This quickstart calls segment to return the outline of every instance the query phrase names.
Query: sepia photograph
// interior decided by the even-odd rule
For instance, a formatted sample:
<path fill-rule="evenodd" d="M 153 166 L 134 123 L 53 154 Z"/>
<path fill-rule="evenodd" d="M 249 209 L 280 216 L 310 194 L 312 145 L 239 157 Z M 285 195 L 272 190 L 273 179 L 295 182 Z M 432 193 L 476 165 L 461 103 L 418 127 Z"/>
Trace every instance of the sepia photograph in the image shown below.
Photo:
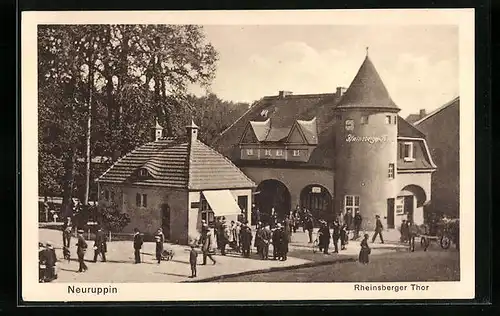
<path fill-rule="evenodd" d="M 258 14 L 232 12 L 205 14 L 163 12 L 162 16 L 133 13 L 97 14 L 97 19 L 83 13 L 33 13 L 28 43 L 23 48 L 23 90 L 30 88 L 30 99 L 23 98 L 23 137 L 28 137 L 30 152 L 23 151 L 23 168 L 29 163 L 29 178 L 23 180 L 23 215 L 23 251 L 23 284 L 35 284 L 38 290 L 29 292 L 46 300 L 116 299 L 127 286 L 179 284 L 179 294 L 164 293 L 163 300 L 191 294 L 191 299 L 204 299 L 188 289 L 208 283 L 223 287 L 226 299 L 242 285 L 254 286 L 266 298 L 275 294 L 270 286 L 322 286 L 346 286 L 345 298 L 368 297 L 439 298 L 446 286 L 465 284 L 455 295 L 473 297 L 474 222 L 473 149 L 474 80 L 473 75 L 473 26 L 460 23 L 473 20 L 473 10 L 429 10 L 433 18 L 412 10 L 332 12 L 302 12 L 305 20 L 292 25 L 287 17 L 300 16 L 301 11 Z M 343 299 L 343 293 L 331 294 L 328 299 Z M 373 14 L 373 21 L 363 21 L 367 14 Z M 52 293 L 42 293 L 53 287 L 60 289 Z M 38 241 L 38 266 L 34 257 Z"/>

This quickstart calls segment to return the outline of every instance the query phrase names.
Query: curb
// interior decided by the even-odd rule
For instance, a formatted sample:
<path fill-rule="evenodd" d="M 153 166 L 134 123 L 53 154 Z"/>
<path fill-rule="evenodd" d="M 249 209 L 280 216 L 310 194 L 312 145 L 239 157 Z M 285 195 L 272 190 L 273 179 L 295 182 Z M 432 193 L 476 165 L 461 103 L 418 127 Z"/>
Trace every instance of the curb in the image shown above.
<path fill-rule="evenodd" d="M 193 281 L 183 281 L 180 283 L 198 283 L 219 281 L 228 278 L 257 274 L 264 273 L 283 271 L 299 269 L 326 265 L 338 263 L 357 262 L 356 258 L 350 257 L 348 258 L 341 258 L 334 260 L 328 260 L 316 262 L 311 262 L 289 266 L 281 267 L 274 267 L 262 269 L 227 274 L 211 277 L 200 279 Z"/>

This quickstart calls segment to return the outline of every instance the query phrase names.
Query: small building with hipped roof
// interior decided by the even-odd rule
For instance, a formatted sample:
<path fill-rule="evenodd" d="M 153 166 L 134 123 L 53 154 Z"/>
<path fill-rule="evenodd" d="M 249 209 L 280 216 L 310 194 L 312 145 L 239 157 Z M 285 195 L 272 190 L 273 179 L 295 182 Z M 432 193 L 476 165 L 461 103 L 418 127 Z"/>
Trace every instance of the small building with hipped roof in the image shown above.
<path fill-rule="evenodd" d="M 252 203 L 252 191 L 256 184 L 228 159 L 198 139 L 199 127 L 192 122 L 186 127 L 186 137 L 162 137 L 163 128 L 156 122 L 154 129 L 155 140 L 139 147 L 122 157 L 97 179 L 99 189 L 99 207 L 105 207 L 113 204 L 130 216 L 131 221 L 123 232 L 133 232 L 135 227 L 146 233 L 154 233 L 158 228 L 162 228 L 167 240 L 185 245 L 199 236 L 202 220 L 213 222 L 215 217 L 224 216 L 227 221 L 235 220 L 250 220 L 250 211 Z"/>

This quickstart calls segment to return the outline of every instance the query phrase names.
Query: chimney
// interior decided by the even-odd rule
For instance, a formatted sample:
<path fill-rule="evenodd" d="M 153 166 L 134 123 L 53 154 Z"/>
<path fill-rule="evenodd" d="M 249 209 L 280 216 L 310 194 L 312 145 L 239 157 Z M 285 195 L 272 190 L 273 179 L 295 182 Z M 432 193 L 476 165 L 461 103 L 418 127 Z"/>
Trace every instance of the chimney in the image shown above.
<path fill-rule="evenodd" d="M 280 99 L 284 98 L 293 94 L 293 92 L 289 91 L 279 91 L 279 97 Z"/>
<path fill-rule="evenodd" d="M 420 119 L 424 118 L 426 115 L 426 110 L 424 109 L 420 109 L 419 114 Z"/>
<path fill-rule="evenodd" d="M 153 129 L 154 141 L 157 141 L 162 138 L 163 134 L 163 128 L 160 124 L 159 126 L 158 120 L 159 119 L 155 118 L 155 126 L 151 129 Z"/>
<path fill-rule="evenodd" d="M 186 126 L 186 133 L 188 137 L 189 143 L 190 145 L 196 141 L 197 139 L 197 138 L 199 127 L 195 124 L 193 120 L 192 120 L 190 125 Z"/>
<path fill-rule="evenodd" d="M 336 90 L 336 97 L 338 98 L 342 97 L 346 90 L 346 88 L 342 87 L 337 87 Z"/>

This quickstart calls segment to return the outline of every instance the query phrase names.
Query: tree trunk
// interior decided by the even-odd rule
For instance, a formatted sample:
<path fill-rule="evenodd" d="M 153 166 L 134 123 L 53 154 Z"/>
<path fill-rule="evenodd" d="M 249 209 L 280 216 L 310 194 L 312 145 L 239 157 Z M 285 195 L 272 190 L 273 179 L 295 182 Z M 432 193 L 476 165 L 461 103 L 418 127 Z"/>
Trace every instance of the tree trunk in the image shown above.
<path fill-rule="evenodd" d="M 93 61 L 92 58 L 89 64 L 89 87 L 88 110 L 87 130 L 86 145 L 86 170 L 85 189 L 85 193 L 84 198 L 83 205 L 88 205 L 89 200 L 90 186 L 91 157 L 91 135 L 92 113 L 93 89 L 94 80 L 93 67 Z"/>
<path fill-rule="evenodd" d="M 71 148 L 70 152 L 68 152 L 64 162 L 64 168 L 65 172 L 63 188 L 63 192 L 62 211 L 63 217 L 72 217 L 73 214 L 72 209 L 72 203 L 74 179 L 75 169 L 75 155 L 76 151 L 75 148 Z"/>

